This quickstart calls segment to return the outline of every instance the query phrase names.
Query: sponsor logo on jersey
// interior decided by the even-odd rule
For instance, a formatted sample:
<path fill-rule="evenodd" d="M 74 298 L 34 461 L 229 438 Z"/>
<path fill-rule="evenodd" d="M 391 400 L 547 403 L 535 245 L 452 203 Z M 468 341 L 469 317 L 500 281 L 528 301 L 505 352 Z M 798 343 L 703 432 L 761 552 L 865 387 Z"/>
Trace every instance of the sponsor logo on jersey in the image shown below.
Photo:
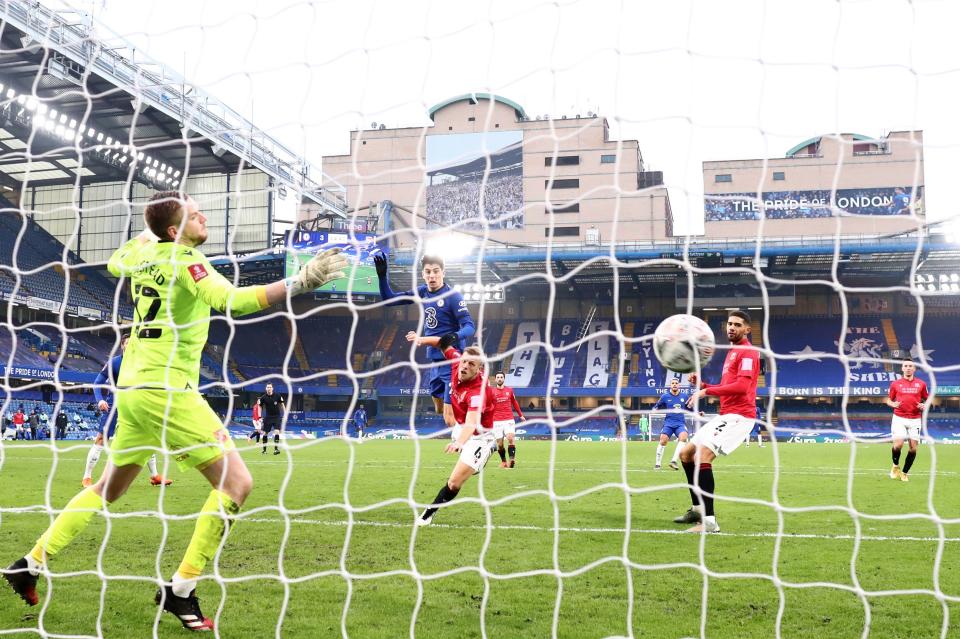
<path fill-rule="evenodd" d="M 197 282 L 208 276 L 208 274 L 205 268 L 202 264 L 194 264 L 187 267 L 194 281 Z"/>

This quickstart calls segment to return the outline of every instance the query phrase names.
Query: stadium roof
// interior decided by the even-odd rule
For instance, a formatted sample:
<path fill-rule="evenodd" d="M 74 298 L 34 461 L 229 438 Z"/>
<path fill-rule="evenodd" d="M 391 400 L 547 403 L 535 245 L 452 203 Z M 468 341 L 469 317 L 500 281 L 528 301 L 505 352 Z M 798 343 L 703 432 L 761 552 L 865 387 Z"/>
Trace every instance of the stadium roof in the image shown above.
<path fill-rule="evenodd" d="M 518 120 L 527 119 L 525 109 L 517 103 L 504 97 L 489 93 L 474 92 L 461 95 L 448 99 L 437 104 L 430 108 L 428 114 L 432 121 L 436 112 L 452 104 L 462 101 L 469 101 L 473 104 L 477 104 L 479 100 L 489 100 L 502 103 L 514 109 Z"/>
<path fill-rule="evenodd" d="M 785 157 L 791 157 L 812 144 L 818 143 L 824 136 L 820 135 L 806 140 L 796 145 L 786 152 Z M 874 136 L 869 136 L 861 134 L 840 134 L 843 135 L 849 135 L 856 141 L 866 141 L 875 140 Z"/>
<path fill-rule="evenodd" d="M 488 157 L 489 159 L 489 170 L 494 171 L 501 168 L 522 164 L 522 140 L 497 150 L 481 153 L 474 157 L 454 159 L 442 166 L 431 168 L 426 171 L 428 176 L 433 176 L 438 174 L 456 176 L 481 172 L 488 169 Z"/>
<path fill-rule="evenodd" d="M 151 59 L 101 25 L 84 24 L 73 11 L 58 12 L 28 0 L 8 0 L 0 45 L 0 183 L 19 188 L 29 185 L 66 184 L 126 180 L 133 170 L 133 178 L 157 189 L 177 186 L 168 178 L 207 173 L 234 173 L 242 166 L 253 166 L 335 213 L 346 210 L 341 193 L 324 189 L 311 175 L 321 176 L 311 165 L 230 108 L 160 63 Z"/>

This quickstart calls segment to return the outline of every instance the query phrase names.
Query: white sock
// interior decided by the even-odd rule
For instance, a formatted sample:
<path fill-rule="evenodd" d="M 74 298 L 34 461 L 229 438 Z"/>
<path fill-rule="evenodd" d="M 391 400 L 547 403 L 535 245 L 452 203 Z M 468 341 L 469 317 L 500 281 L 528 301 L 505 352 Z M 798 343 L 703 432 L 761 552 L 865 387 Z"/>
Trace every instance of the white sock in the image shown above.
<path fill-rule="evenodd" d="M 658 444 L 656 452 L 656 465 L 659 466 L 661 465 L 662 459 L 666 446 L 662 444 Z"/>
<path fill-rule="evenodd" d="M 762 446 L 763 444 L 762 435 L 758 434 L 757 436 L 757 440 L 758 444 Z"/>
<path fill-rule="evenodd" d="M 156 453 L 149 458 L 147 464 L 149 473 L 151 477 L 158 475 L 157 468 L 157 464 Z"/>
<path fill-rule="evenodd" d="M 715 516 L 703 516 L 703 523 L 705 526 L 708 525 L 716 526 L 716 520 Z"/>
<path fill-rule="evenodd" d="M 678 440 L 675 449 L 674 453 L 672 457 L 671 462 L 677 462 L 682 448 L 686 445 L 687 442 Z"/>
<path fill-rule="evenodd" d="M 43 567 L 42 563 L 37 561 L 33 556 L 31 551 L 25 557 L 26 561 L 28 570 L 31 575 L 37 575 Z"/>
<path fill-rule="evenodd" d="M 176 572 L 172 578 L 172 589 L 174 594 L 179 597 L 188 597 L 192 591 L 196 588 L 197 583 L 197 579 L 188 579 L 181 576 Z"/>
<path fill-rule="evenodd" d="M 85 471 L 83 477 L 85 478 L 92 478 L 92 474 L 95 467 L 98 462 L 102 452 L 103 446 L 97 444 L 93 444 L 88 452 Z"/>

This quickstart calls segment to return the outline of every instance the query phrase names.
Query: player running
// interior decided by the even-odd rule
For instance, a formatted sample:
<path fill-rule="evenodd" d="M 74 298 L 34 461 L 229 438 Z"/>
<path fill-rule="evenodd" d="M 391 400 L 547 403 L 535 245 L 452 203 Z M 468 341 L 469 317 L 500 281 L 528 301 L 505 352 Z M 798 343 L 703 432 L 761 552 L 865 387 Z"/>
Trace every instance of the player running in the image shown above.
<path fill-rule="evenodd" d="M 258 398 L 257 405 L 261 407 L 264 414 L 262 433 L 262 454 L 266 454 L 270 432 L 275 430 L 274 439 L 274 455 L 280 455 L 279 444 L 283 417 L 285 410 L 285 403 L 282 395 L 274 393 L 273 383 L 268 383 L 265 388 L 266 393 Z"/>
<path fill-rule="evenodd" d="M 884 403 L 894 409 L 891 426 L 893 466 L 889 475 L 891 479 L 899 479 L 905 482 L 909 481 L 908 474 L 916 457 L 918 444 L 921 434 L 923 405 L 929 396 L 926 384 L 922 380 L 915 378 L 916 367 L 913 361 L 905 360 L 901 366 L 903 377 L 891 383 L 888 395 Z M 905 439 L 909 439 L 909 449 L 902 471 L 899 464 L 902 447 Z"/>
<path fill-rule="evenodd" d="M 512 388 L 505 386 L 505 374 L 501 371 L 495 375 L 495 385 L 492 390 L 494 400 L 493 413 L 493 427 L 499 456 L 501 460 L 500 467 L 514 468 L 516 451 L 515 440 L 515 431 L 514 410 L 521 421 L 526 421 Z M 509 463 L 507 462 L 503 443 L 504 435 L 508 439 Z"/>
<path fill-rule="evenodd" d="M 729 313 L 727 324 L 727 338 L 733 346 L 728 352 L 724 362 L 720 384 L 699 383 L 700 389 L 690 395 L 687 406 L 694 407 L 702 397 L 708 395 L 721 397 L 719 415 L 703 425 L 681 452 L 680 459 L 685 472 L 693 505 L 685 514 L 675 519 L 675 523 L 701 523 L 688 530 L 692 532 L 720 532 L 714 513 L 715 485 L 711 462 L 719 455 L 729 455 L 744 442 L 745 436 L 750 432 L 757 417 L 756 394 L 760 365 L 759 354 L 752 346 L 748 338 L 751 322 L 749 314 L 744 311 L 734 310 Z M 697 385 L 697 375 L 690 375 L 690 384 Z"/>
<path fill-rule="evenodd" d="M 688 441 L 688 432 L 686 426 L 686 416 L 690 409 L 687 405 L 687 393 L 681 393 L 679 379 L 673 377 L 670 383 L 670 389 L 660 397 L 651 410 L 656 411 L 660 410 L 665 411 L 664 421 L 656 453 L 654 470 L 660 470 L 664 452 L 671 438 L 675 436 L 678 441 L 672 458 L 669 465 L 673 470 L 680 470 L 677 461 L 681 451 Z"/>
<path fill-rule="evenodd" d="M 446 446 L 445 453 L 460 453 L 459 459 L 449 478 L 432 503 L 416 520 L 416 525 L 423 526 L 429 525 L 440 506 L 454 499 L 470 476 L 480 473 L 491 455 L 494 442 L 493 426 L 494 396 L 483 372 L 485 364 L 483 353 L 478 346 L 468 347 L 462 354 L 453 346 L 460 338 L 455 332 L 441 337 L 419 337 L 413 332 L 409 332 L 406 339 L 412 343 L 438 348 L 448 360 L 452 360 L 450 389 L 451 405 L 457 424 L 461 426 L 456 440 Z"/>
<path fill-rule="evenodd" d="M 9 584 L 30 606 L 39 603 L 36 588 L 39 572 L 83 530 L 97 511 L 105 511 L 123 495 L 151 454 L 150 447 L 172 450 L 181 469 L 197 468 L 213 487 L 198 516 L 193 535 L 179 568 L 157 592 L 156 602 L 172 614 L 189 630 L 213 630 L 213 622 L 202 614 L 195 591 L 200 574 L 219 549 L 229 517 L 235 516 L 252 489 L 253 479 L 226 429 L 198 390 L 201 352 L 207 340 L 211 308 L 237 316 L 253 313 L 341 277 L 348 262 L 335 248 L 313 257 L 296 276 L 269 284 L 237 288 L 215 270 L 198 248 L 207 240 L 206 220 L 195 201 L 177 191 L 154 194 L 144 213 L 146 231 L 121 247 L 111 256 L 107 267 L 115 276 L 129 278 L 134 300 L 135 316 L 132 335 L 117 382 L 116 405 L 118 424 L 106 473 L 93 485 L 80 491 L 63 509 L 29 553 L 3 572 Z M 151 232 L 161 241 L 151 241 Z"/>
<path fill-rule="evenodd" d="M 128 342 L 129 334 L 122 334 L 120 342 L 120 354 L 113 357 L 109 363 L 101 371 L 95 379 L 93 391 L 100 417 L 100 429 L 93 444 L 88 452 L 84 474 L 80 485 L 85 488 L 92 484 L 92 473 L 101 456 L 106 441 L 107 445 L 113 438 L 116 430 L 117 414 L 111 407 L 115 395 L 111 389 L 104 393 L 104 385 L 114 388 L 119 377 L 123 354 Z M 155 452 L 147 462 L 150 479 L 150 483 L 155 486 L 172 485 L 172 480 L 165 478 L 158 472 Z"/>
<path fill-rule="evenodd" d="M 387 275 L 388 263 L 386 255 L 379 251 L 374 254 L 374 261 L 378 276 L 381 297 L 384 301 L 402 297 L 417 298 L 423 308 L 425 337 L 439 337 L 453 333 L 457 335 L 457 341 L 452 345 L 462 352 L 467 342 L 475 333 L 476 328 L 462 295 L 444 282 L 444 260 L 437 256 L 424 255 L 421 261 L 422 274 L 425 284 L 416 289 L 397 293 L 391 289 Z M 437 347 L 429 346 L 426 354 L 434 364 L 430 369 L 429 377 L 430 393 L 433 398 L 436 414 L 442 414 L 447 427 L 453 429 L 456 424 L 450 398 L 451 366 L 437 363 L 446 361 L 443 354 Z M 412 304 L 415 300 L 398 300 L 392 304 Z"/>

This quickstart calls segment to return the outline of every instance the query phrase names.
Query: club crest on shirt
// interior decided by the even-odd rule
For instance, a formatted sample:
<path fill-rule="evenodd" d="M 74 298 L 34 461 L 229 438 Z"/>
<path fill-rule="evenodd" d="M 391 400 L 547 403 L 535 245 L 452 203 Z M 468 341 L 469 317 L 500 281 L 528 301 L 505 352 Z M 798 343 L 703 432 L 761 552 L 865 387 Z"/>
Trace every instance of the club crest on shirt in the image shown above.
<path fill-rule="evenodd" d="M 437 306 L 439 307 L 443 307 L 444 305 L 444 299 L 443 301 L 442 299 L 437 301 Z"/>

